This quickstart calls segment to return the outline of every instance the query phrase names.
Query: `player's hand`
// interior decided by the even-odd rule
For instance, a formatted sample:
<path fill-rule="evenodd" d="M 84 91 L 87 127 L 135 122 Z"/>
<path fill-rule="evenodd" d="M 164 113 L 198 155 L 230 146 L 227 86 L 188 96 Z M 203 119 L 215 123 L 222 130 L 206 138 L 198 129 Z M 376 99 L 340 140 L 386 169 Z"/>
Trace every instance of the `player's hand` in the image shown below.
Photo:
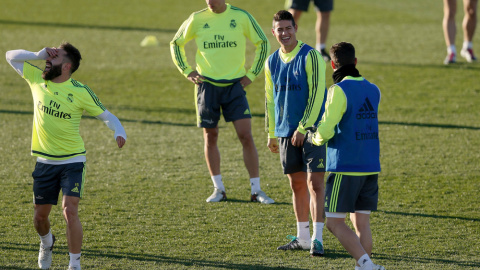
<path fill-rule="evenodd" d="M 245 88 L 253 82 L 246 76 L 244 76 L 241 80 L 240 78 L 240 83 L 243 88 Z"/>
<path fill-rule="evenodd" d="M 268 141 L 267 145 L 269 149 L 272 153 L 279 153 L 279 147 L 277 138 L 269 138 Z"/>
<path fill-rule="evenodd" d="M 187 79 L 194 83 L 194 84 L 198 85 L 202 83 L 205 79 L 204 77 L 200 75 L 197 71 L 192 71 L 187 77 Z"/>
<path fill-rule="evenodd" d="M 121 137 L 122 136 L 117 136 L 116 139 L 117 144 L 119 148 L 122 148 L 125 144 L 126 142 L 125 138 Z"/>
<path fill-rule="evenodd" d="M 294 134 L 292 136 L 291 141 L 293 146 L 297 147 L 301 147 L 303 146 L 304 138 L 305 140 L 305 135 L 299 132 L 297 131 L 299 130 L 295 130 Z"/>
<path fill-rule="evenodd" d="M 53 48 L 47 47 L 45 48 L 47 53 L 49 56 L 50 57 L 55 58 L 58 54 L 58 49 L 54 47 Z"/>

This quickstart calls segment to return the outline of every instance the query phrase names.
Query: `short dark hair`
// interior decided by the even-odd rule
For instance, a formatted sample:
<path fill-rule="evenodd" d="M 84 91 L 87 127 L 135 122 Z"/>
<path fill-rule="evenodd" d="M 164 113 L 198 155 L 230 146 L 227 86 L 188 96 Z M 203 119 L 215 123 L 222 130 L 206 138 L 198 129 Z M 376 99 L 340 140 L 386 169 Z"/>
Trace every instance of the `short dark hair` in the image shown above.
<path fill-rule="evenodd" d="M 345 65 L 351 64 L 355 64 L 355 50 L 354 46 L 350 43 L 346 42 L 339 42 L 341 43 L 334 44 L 330 49 L 330 54 L 331 58 L 335 65 L 337 69 Z"/>
<path fill-rule="evenodd" d="M 273 21 L 274 23 L 277 22 L 284 20 L 289 20 L 292 22 L 292 26 L 295 26 L 295 21 L 292 14 L 289 12 L 285 10 L 281 10 L 274 14 Z"/>
<path fill-rule="evenodd" d="M 78 49 L 68 42 L 62 42 L 62 43 L 59 48 L 65 50 L 66 52 L 66 56 L 70 61 L 72 65 L 72 66 L 70 71 L 72 75 L 78 68 L 80 64 L 80 60 L 82 59 L 81 55 Z"/>

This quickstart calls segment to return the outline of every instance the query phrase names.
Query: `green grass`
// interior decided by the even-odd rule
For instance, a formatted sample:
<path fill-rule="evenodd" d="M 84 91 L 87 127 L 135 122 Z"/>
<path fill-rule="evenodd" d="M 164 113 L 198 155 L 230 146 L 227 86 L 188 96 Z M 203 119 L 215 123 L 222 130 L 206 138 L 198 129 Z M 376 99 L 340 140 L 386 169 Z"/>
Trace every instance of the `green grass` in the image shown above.
<path fill-rule="evenodd" d="M 168 45 L 176 31 L 189 14 L 204 7 L 204 1 L 145 0 L 141 1 L 66 1 L 0 0 L 0 52 L 20 48 L 35 51 L 68 40 L 80 48 L 84 59 L 74 78 L 90 86 L 108 109 L 120 118 L 128 134 L 127 144 L 123 150 L 117 150 L 111 131 L 101 122 L 90 118 L 82 119 L 81 130 L 88 152 L 86 192 L 79 209 L 84 231 L 82 267 L 88 269 L 353 269 L 354 261 L 330 233 L 324 230 L 326 258 L 308 258 L 308 252 L 278 252 L 275 247 L 285 243 L 287 234 L 295 234 L 296 228 L 288 181 L 282 173 L 278 157 L 267 150 L 264 128 L 264 95 L 262 74 L 247 90 L 253 114 L 253 132 L 260 158 L 262 186 L 276 201 L 275 205 L 249 204 L 249 184 L 241 157 L 241 148 L 231 124 L 220 122 L 222 169 L 229 200 L 225 203 L 209 204 L 203 202 L 212 190 L 203 155 L 202 131 L 195 127 L 193 87 L 178 71 L 172 63 Z M 374 237 L 374 260 L 388 269 L 480 269 L 480 216 L 479 212 L 480 162 L 480 112 L 479 64 L 467 64 L 460 58 L 458 64 L 446 67 L 442 63 L 446 51 L 441 27 L 442 3 L 434 0 L 376 1 L 336 1 L 327 45 L 346 40 L 356 45 L 359 72 L 382 89 L 380 112 L 381 162 L 379 211 L 371 218 Z M 39 242 L 32 223 L 32 171 L 36 160 L 30 156 L 32 112 L 31 95 L 27 85 L 4 61 L 0 66 L 0 178 L 2 182 L 0 206 L 0 269 L 35 269 Z M 278 46 L 270 33 L 271 16 L 283 6 L 283 1 L 232 0 L 232 4 L 250 11 L 266 32 L 275 50 Z M 52 269 L 65 269 L 68 263 L 68 252 L 61 209 L 58 205 L 51 213 L 52 230 L 58 238 Z M 298 38 L 314 46 L 314 14 L 311 10 L 300 19 Z M 142 48 L 138 45 L 146 35 L 155 35 L 161 44 L 157 47 Z M 331 70 L 327 68 L 327 85 L 332 83 Z M 194 46 L 187 46 L 192 64 Z M 461 25 L 462 10 L 459 2 L 458 26 Z M 462 43 L 460 28 L 457 37 L 457 48 Z M 248 54 L 251 59 L 253 47 L 248 46 Z M 480 44 L 478 33 L 473 44 Z"/>

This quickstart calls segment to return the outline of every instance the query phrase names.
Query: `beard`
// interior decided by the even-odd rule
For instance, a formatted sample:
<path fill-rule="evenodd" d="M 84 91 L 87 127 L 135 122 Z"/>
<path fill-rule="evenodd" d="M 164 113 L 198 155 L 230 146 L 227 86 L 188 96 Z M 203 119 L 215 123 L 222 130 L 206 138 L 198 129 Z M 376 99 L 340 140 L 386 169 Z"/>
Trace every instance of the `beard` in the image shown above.
<path fill-rule="evenodd" d="M 51 66 L 50 70 L 46 71 L 43 71 L 42 76 L 43 79 L 46 80 L 51 80 L 61 75 L 62 73 L 62 64 L 58 64 L 60 65 L 52 66 Z"/>

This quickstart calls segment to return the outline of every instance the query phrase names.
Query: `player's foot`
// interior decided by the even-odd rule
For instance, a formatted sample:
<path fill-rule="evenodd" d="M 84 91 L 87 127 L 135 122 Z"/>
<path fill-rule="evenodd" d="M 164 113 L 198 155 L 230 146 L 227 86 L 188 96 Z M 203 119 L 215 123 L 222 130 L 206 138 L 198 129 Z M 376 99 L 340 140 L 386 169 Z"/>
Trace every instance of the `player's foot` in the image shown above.
<path fill-rule="evenodd" d="M 274 202 L 274 200 L 267 196 L 264 191 L 260 191 L 251 195 L 251 201 L 254 202 L 259 202 L 265 204 L 273 204 Z"/>
<path fill-rule="evenodd" d="M 330 56 L 329 55 L 325 50 L 326 49 L 322 49 L 320 52 L 322 56 L 322 57 L 326 63 L 330 62 L 331 60 Z"/>
<path fill-rule="evenodd" d="M 316 239 L 314 239 L 311 243 L 310 251 L 310 255 L 313 256 L 323 256 L 324 254 L 324 249 L 322 243 Z"/>
<path fill-rule="evenodd" d="M 365 264 L 363 268 L 362 268 L 358 266 L 355 267 L 355 270 L 385 270 L 385 268 L 383 266 L 377 265 L 373 263 L 369 264 Z"/>
<path fill-rule="evenodd" d="M 309 243 L 309 241 L 300 239 L 294 236 L 288 234 L 287 239 L 291 239 L 291 241 L 285 245 L 280 246 L 276 249 L 279 250 L 307 250 L 310 248 Z"/>
<path fill-rule="evenodd" d="M 448 54 L 444 61 L 444 64 L 447 65 L 451 64 L 456 63 L 456 55 L 455 53 L 451 53 L 449 54 Z"/>
<path fill-rule="evenodd" d="M 206 202 L 216 202 L 225 201 L 227 200 L 226 193 L 223 191 L 219 189 L 215 188 L 214 191 L 211 196 L 206 199 Z"/>
<path fill-rule="evenodd" d="M 81 270 L 81 268 L 78 264 L 78 266 L 69 266 L 68 270 Z"/>
<path fill-rule="evenodd" d="M 39 268 L 42 269 L 46 269 L 50 268 L 52 261 L 52 254 L 53 248 L 55 241 L 55 237 L 56 236 L 52 235 L 52 240 L 53 238 L 52 245 L 53 246 L 48 247 L 44 247 L 41 243 L 40 245 L 38 261 Z"/>
<path fill-rule="evenodd" d="M 373 266 L 372 270 L 385 270 L 385 268 L 384 267 L 379 265 L 373 264 Z"/>
<path fill-rule="evenodd" d="M 474 54 L 472 49 L 470 48 L 466 49 L 462 49 L 461 52 L 461 56 L 465 58 L 467 62 L 471 63 L 472 62 L 477 60 L 477 59 Z"/>

